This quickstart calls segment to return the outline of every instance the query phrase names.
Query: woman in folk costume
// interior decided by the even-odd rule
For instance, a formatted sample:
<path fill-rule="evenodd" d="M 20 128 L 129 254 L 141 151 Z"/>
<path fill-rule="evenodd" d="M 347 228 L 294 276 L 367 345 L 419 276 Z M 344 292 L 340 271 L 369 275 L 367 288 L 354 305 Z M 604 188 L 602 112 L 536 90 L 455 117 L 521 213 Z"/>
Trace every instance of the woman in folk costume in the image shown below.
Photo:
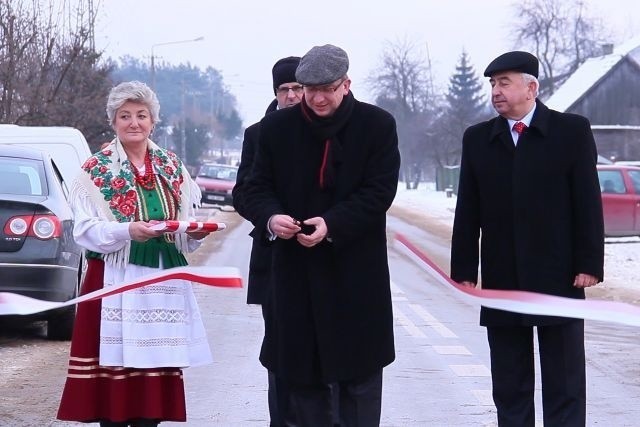
<path fill-rule="evenodd" d="M 88 252 L 88 269 L 82 288 L 83 293 L 118 284 L 158 270 L 187 265 L 183 253 L 195 250 L 208 232 L 169 235 L 149 228 L 153 220 L 192 220 L 201 197 L 199 189 L 175 154 L 159 147 L 148 138 L 158 119 L 159 103 L 153 91 L 143 83 L 133 81 L 119 84 L 111 90 L 107 103 L 107 115 L 116 135 L 114 141 L 86 160 L 71 189 L 71 201 L 75 216 L 74 237 Z M 58 414 L 58 419 L 87 422 L 100 422 L 101 427 L 124 426 L 156 426 L 161 421 L 186 421 L 186 414 L 182 368 L 210 363 L 211 354 L 191 283 L 180 280 L 170 280 L 79 305 L 72 339 L 68 374 Z"/>

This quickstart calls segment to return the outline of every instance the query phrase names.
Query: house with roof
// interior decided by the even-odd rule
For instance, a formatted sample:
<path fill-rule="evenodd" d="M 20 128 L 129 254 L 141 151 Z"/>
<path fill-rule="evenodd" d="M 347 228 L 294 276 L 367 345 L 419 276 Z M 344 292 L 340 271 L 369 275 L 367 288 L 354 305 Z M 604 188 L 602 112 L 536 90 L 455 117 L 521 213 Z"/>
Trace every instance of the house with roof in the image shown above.
<path fill-rule="evenodd" d="M 558 111 L 580 114 L 588 118 L 591 123 L 599 154 L 604 157 L 614 160 L 640 160 L 640 36 L 615 48 L 611 47 L 602 56 L 590 58 L 583 63 L 550 98 L 543 102 L 549 107 Z"/>

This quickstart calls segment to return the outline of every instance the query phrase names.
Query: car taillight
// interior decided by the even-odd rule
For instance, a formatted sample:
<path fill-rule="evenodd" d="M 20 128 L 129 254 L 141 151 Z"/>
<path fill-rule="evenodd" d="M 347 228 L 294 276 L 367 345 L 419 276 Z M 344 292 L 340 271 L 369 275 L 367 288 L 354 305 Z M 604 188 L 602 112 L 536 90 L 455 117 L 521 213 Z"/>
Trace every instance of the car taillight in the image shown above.
<path fill-rule="evenodd" d="M 29 218 L 29 222 L 22 217 L 14 217 L 9 220 L 5 226 L 5 231 L 4 229 L 5 234 L 10 235 L 16 235 L 18 236 L 26 234 L 29 228 L 30 224 L 30 216 Z"/>
<path fill-rule="evenodd" d="M 61 225 L 59 219 L 54 215 L 24 215 L 10 218 L 5 224 L 4 229 L 5 236 L 23 236 L 26 234 L 43 240 L 47 240 L 53 238 L 60 237 L 61 233 Z"/>
<path fill-rule="evenodd" d="M 36 217 L 33 223 L 32 228 L 34 234 L 37 237 L 44 240 L 53 238 L 57 231 L 58 238 L 60 234 L 60 229 L 58 219 L 54 216 L 39 216 L 41 217 Z"/>

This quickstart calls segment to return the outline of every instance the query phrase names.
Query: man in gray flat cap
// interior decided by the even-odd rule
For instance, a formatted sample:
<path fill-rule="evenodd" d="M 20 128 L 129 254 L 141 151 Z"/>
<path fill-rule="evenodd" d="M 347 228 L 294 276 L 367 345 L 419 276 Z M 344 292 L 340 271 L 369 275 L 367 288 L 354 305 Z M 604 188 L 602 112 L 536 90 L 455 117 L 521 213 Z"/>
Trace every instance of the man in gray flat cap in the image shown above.
<path fill-rule="evenodd" d="M 589 121 L 581 116 L 551 110 L 538 100 L 538 59 L 528 52 L 515 51 L 503 54 L 490 63 L 484 74 L 492 85 L 491 99 L 498 116 L 488 121 L 469 127 L 463 137 L 459 189 L 453 229 L 451 256 L 451 278 L 464 285 L 474 287 L 478 281 L 478 262 L 481 262 L 482 288 L 528 291 L 584 300 L 586 287 L 594 286 L 603 279 L 604 242 L 601 198 L 596 166 L 596 148 Z M 530 315 L 481 307 L 480 324 L 486 326 L 490 351 L 493 394 L 500 426 L 535 426 L 534 390 L 535 384 L 534 349 L 534 326 L 537 332 L 542 384 L 544 426 L 583 427 L 586 422 L 584 323 L 583 319 Z"/>
<path fill-rule="evenodd" d="M 299 426 L 332 426 L 334 416 L 343 425 L 379 426 L 381 411 L 382 369 L 395 359 L 392 310 L 386 240 L 386 213 L 396 194 L 400 161 L 395 121 L 391 115 L 378 107 L 357 101 L 350 90 L 351 82 L 347 75 L 349 60 L 345 51 L 333 45 L 315 46 L 302 59 L 296 71 L 296 80 L 305 87 L 301 104 L 268 115 L 262 120 L 258 149 L 247 189 L 245 208 L 264 244 L 273 247 L 271 283 L 265 304 L 265 334 L 260 359 L 263 365 L 288 384 L 290 405 L 285 424 Z M 339 397 L 338 414 L 332 414 L 330 383 Z"/>

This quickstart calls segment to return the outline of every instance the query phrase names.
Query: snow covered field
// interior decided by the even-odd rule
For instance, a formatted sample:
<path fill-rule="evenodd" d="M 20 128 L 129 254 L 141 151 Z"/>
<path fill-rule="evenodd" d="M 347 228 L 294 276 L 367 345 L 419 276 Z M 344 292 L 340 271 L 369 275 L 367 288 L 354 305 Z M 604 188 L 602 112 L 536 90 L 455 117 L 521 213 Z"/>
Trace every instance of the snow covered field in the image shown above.
<path fill-rule="evenodd" d="M 640 304 L 640 237 L 632 237 L 628 238 L 607 238 L 605 246 L 605 280 L 594 288 L 588 289 L 589 296 L 603 299 L 620 300 L 633 303 Z M 456 199 L 455 195 L 447 199 L 445 192 L 436 192 L 434 183 L 423 183 L 415 190 L 407 190 L 405 183 L 400 182 L 398 192 L 393 205 L 408 209 L 437 221 L 450 229 L 452 227 L 455 209 Z"/>

